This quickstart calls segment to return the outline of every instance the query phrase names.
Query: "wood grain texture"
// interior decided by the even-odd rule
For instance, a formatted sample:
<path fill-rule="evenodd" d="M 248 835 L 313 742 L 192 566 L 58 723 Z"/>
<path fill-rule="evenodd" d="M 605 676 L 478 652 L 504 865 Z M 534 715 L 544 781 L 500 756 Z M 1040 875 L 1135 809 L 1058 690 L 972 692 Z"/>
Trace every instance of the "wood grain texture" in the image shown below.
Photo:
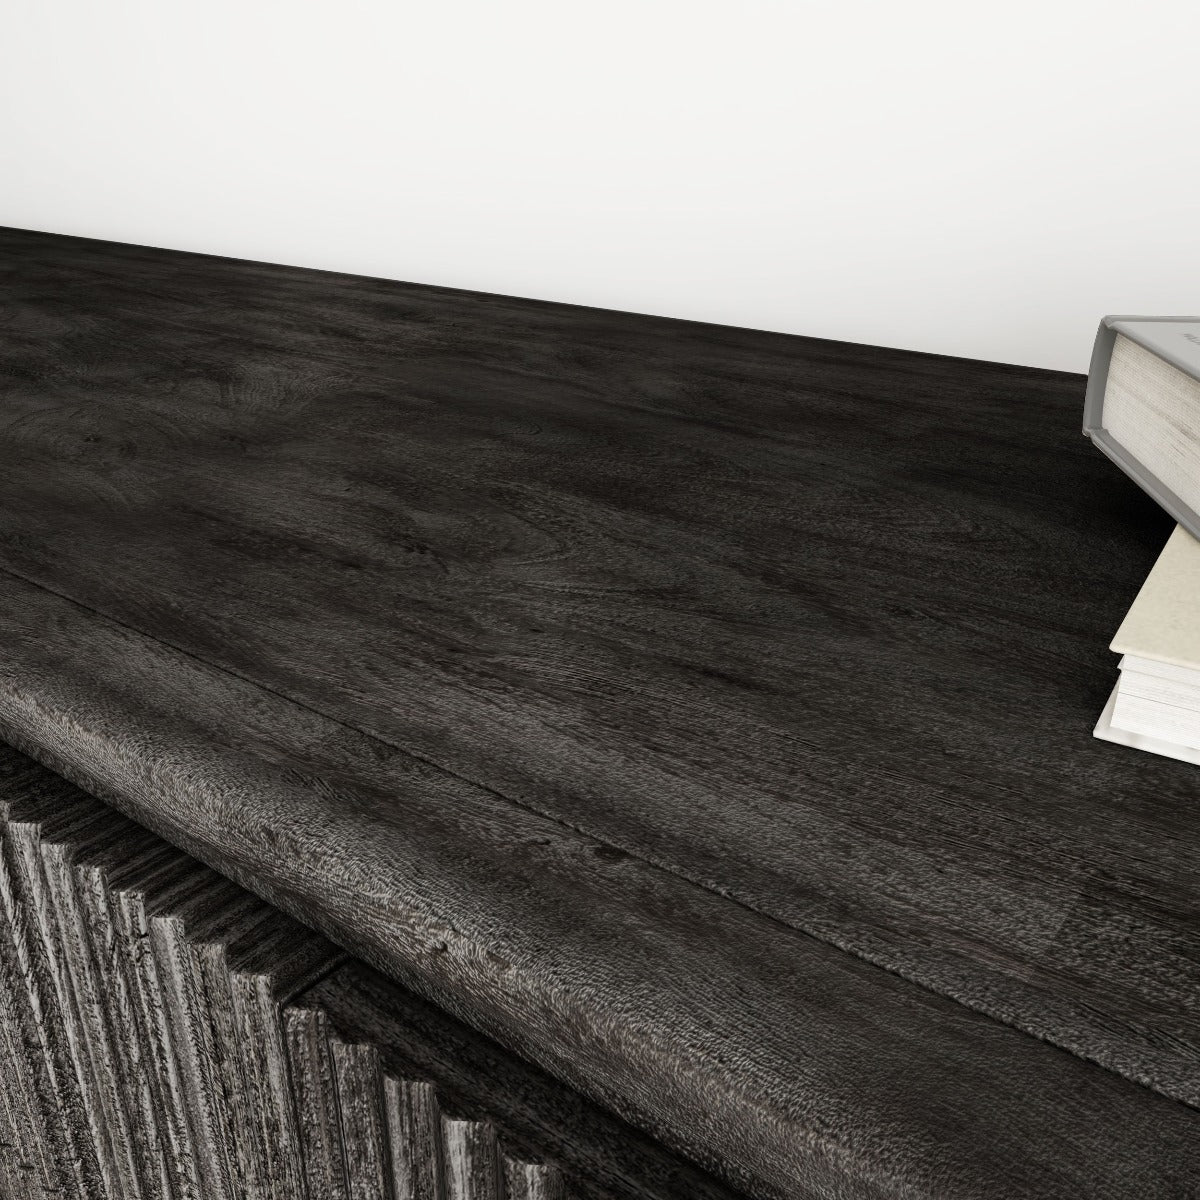
<path fill-rule="evenodd" d="M 151 661 L 130 660 L 129 635 L 58 601 L 49 638 L 9 638 L 0 680 L 21 673 L 23 689 L 0 688 L 0 717 L 14 729 L 51 719 L 63 733 L 61 768 L 105 794 L 257 888 L 270 879 L 269 898 L 340 934 L 377 965 L 413 963 L 412 985 L 648 1128 L 762 1196 L 934 1194 L 949 1187 L 961 1196 L 1183 1195 L 1200 1170 L 1196 1111 L 1165 1098 L 634 858 L 613 858 L 606 847 L 407 758 L 373 754 L 370 741 L 220 672 L 151 643 Z M 99 706 L 40 683 L 39 657 L 61 653 L 102 681 L 131 663 L 213 715 L 210 727 L 146 724 L 137 672 Z M 330 846 L 318 778 L 334 788 L 350 767 L 361 820 L 339 829 L 336 884 L 315 908 L 308 889 Z M 365 805 L 364 779 L 371 765 L 378 771 L 372 805 Z M 403 838 L 388 834 L 398 810 L 403 814 Z M 538 1009 L 550 970 L 553 1003 Z M 30 589 L 43 616 L 53 599 Z M 231 728 L 222 715 L 233 711 L 249 719 Z"/>
<path fill-rule="evenodd" d="M 93 839 L 56 846 L 43 846 L 43 859 L 54 859 L 64 888 L 75 896 L 80 957 L 88 956 L 82 974 L 87 986 L 95 1025 L 108 1053 L 113 1089 L 119 1099 L 142 1193 L 153 1200 L 172 1200 L 174 1163 L 150 1080 L 150 1063 L 143 1058 L 140 1024 L 135 1014 L 131 973 L 132 959 L 110 901 L 106 875 L 108 866 L 150 853 L 159 840 L 128 822 L 105 819 Z"/>
<path fill-rule="evenodd" d="M 347 1044 L 334 1040 L 332 1047 L 336 1084 L 347 1158 L 347 1175 L 351 1200 L 390 1200 L 391 1185 L 382 1074 L 380 1069 L 377 1048 L 370 1045 Z"/>
<path fill-rule="evenodd" d="M 1191 1140 L 1190 1115 L 1170 1105 L 1123 1167 L 1111 1137 L 1079 1134 L 1063 1089 L 1092 1090 L 1099 1128 L 1122 1126 L 1141 1095 L 997 1027 L 995 1019 L 1183 1102 L 1200 1104 L 1195 776 L 1089 738 L 1113 670 L 1105 647 L 1169 525 L 1078 436 L 1079 377 L 9 231 L 0 238 L 6 308 L 0 339 L 0 565 L 5 571 L 0 713 L 5 731 L 131 814 L 450 1008 L 653 1131 L 764 1194 L 920 1194 L 952 1182 L 960 1195 L 1172 1193 L 1167 1136 Z"/>
<path fill-rule="evenodd" d="M 346 1175 L 346 1160 L 333 1059 L 325 1015 L 321 1010 L 291 1007 L 284 1015 L 291 1078 L 294 1091 L 297 1125 L 306 1184 L 310 1196 L 327 1197 L 331 1200 L 349 1200 L 349 1187 Z"/>
<path fill-rule="evenodd" d="M 647 1200 L 659 1196 L 686 1197 L 690 1200 L 727 1200 L 728 1191 L 682 1159 L 665 1155 L 657 1144 L 619 1121 L 599 1119 L 595 1105 L 489 1040 L 360 962 L 350 962 L 309 990 L 303 1002 L 316 1005 L 331 1030 L 342 1039 L 381 1047 L 396 1195 L 421 1200 L 445 1200 L 445 1164 L 441 1162 L 442 1103 L 458 1116 L 476 1106 L 489 1113 L 503 1147 L 505 1174 L 512 1187 L 545 1191 L 552 1198 L 569 1178 L 571 1200 Z M 549 1174 L 534 1164 L 541 1158 L 559 1164 L 561 1172 Z"/>
<path fill-rule="evenodd" d="M 64 1129 L 73 1127 L 76 1144 L 87 1147 L 90 1186 L 101 1195 L 119 1195 L 135 1169 L 128 1159 L 115 1115 L 113 1093 L 99 1073 L 104 1062 L 93 1057 L 59 926 L 60 914 L 44 872 L 40 854 L 41 817 L 52 818 L 58 810 L 51 797 L 38 793 L 27 808 L 13 806 L 6 824 L 3 848 L 5 863 L 20 914 L 12 926 L 21 942 L 17 962 L 24 962 L 29 997 L 53 1064 L 58 1108 L 69 1115 Z"/>
<path fill-rule="evenodd" d="M 338 1091 L 346 1145 L 356 1141 L 365 1162 L 346 1157 L 352 1196 L 357 1185 L 362 1195 L 409 1200 L 513 1200 L 531 1189 L 552 1195 L 566 1190 L 565 1171 L 571 1176 L 571 1194 L 582 1200 L 597 1188 L 597 1172 L 575 1171 L 591 1154 L 603 1160 L 608 1178 L 597 1193 L 614 1200 L 628 1191 L 621 1175 L 629 1171 L 638 1185 L 655 1190 L 654 1173 L 672 1161 L 659 1150 L 640 1156 L 637 1135 L 588 1108 L 583 1123 L 575 1125 L 561 1107 L 532 1139 L 513 1134 L 530 1116 L 529 1091 L 548 1084 L 538 1073 L 482 1039 L 495 1057 L 488 1061 L 472 1043 L 480 1040 L 438 1012 L 431 1025 L 418 1014 L 431 1012 L 419 1000 L 360 965 L 350 964 L 320 980 L 303 998 L 327 1016 L 334 1062 L 338 1066 Z M 694 1173 L 699 1189 L 669 1188 L 667 1194 L 699 1198 L 713 1185 Z M 545 1162 L 538 1146 L 551 1147 L 559 1163 Z M 480 1105 L 490 1112 L 486 1120 L 477 1116 Z M 436 1047 L 432 1060 L 421 1051 Z M 550 1083 L 551 1094 L 564 1090 Z"/>
<path fill-rule="evenodd" d="M 92 977 L 104 1033 L 113 1055 L 114 1083 L 124 1101 L 124 1110 L 138 1164 L 139 1176 L 144 1194 L 157 1200 L 172 1200 L 174 1193 L 173 1178 L 175 1163 L 151 1079 L 152 1065 L 144 1053 L 144 1029 L 136 1011 L 131 956 L 121 925 L 110 903 L 105 877 L 105 861 L 125 839 L 127 822 L 114 823 L 113 835 L 98 861 L 93 855 L 76 853 L 71 871 L 79 899 L 82 927 L 93 957 Z M 125 852 L 136 857 L 139 849 L 133 837 Z"/>
<path fill-rule="evenodd" d="M 99 1166 L 54 994 L 47 979 L 36 926 L 22 887 L 20 864 L 8 832 L 12 796 L 24 799 L 61 786 L 53 777 L 16 753 L 0 752 L 0 965 L 9 1007 L 5 1022 L 6 1032 L 22 1045 L 32 1094 L 30 1115 L 56 1112 L 57 1121 L 32 1120 L 44 1138 L 48 1167 L 46 1189 L 51 1192 L 60 1187 L 64 1194 L 91 1195 L 99 1188 Z M 18 1155 L 18 1165 L 28 1161 L 30 1147 L 36 1144 L 36 1134 L 29 1131 Z M 12 1117 L 21 1121 L 20 1103 L 13 1107 Z M 10 1060 L 10 1070 L 18 1072 L 20 1067 Z"/>
<path fill-rule="evenodd" d="M 17 1197 L 61 1193 L 61 1174 L 54 1148 L 38 1115 L 42 1110 L 41 1098 L 35 1090 L 22 1038 L 23 1031 L 18 990 L 22 983 L 15 968 L 16 959 L 8 938 L 0 944 L 0 1195 Z"/>
<path fill-rule="evenodd" d="M 27 978 L 17 946 L 17 934 L 7 919 L 8 903 L 0 911 L 0 1102 L 0 1194 L 65 1194 L 64 1181 L 71 1178 L 72 1146 L 65 1127 L 59 1137 L 38 1116 L 54 1103 L 54 1091 L 48 1080 L 42 1055 L 43 1037 L 32 1011 L 31 996 L 37 993 Z M 8 807 L 0 802 L 0 822 L 7 821 Z"/>
<path fill-rule="evenodd" d="M 392 1151 L 393 1189 L 396 1195 L 414 1200 L 444 1200 L 445 1165 L 442 1157 L 441 1114 L 436 1091 L 432 1084 L 421 1079 L 403 1080 L 388 1076 L 385 1080 L 385 1103 L 389 1141 Z"/>
<path fill-rule="evenodd" d="M 443 1113 L 441 1134 L 443 1143 L 447 1200 L 499 1200 L 502 1183 L 500 1155 L 494 1128 L 485 1123 L 459 1119 Z"/>
<path fill-rule="evenodd" d="M 509 1161 L 506 1166 L 506 1185 L 508 1200 L 567 1200 L 567 1193 L 562 1177 L 547 1177 L 545 1173 L 528 1164 L 522 1164 Z"/>
<path fill-rule="evenodd" d="M 110 876 L 112 907 L 120 922 L 130 960 L 146 1060 L 172 1171 L 173 1191 L 182 1200 L 200 1200 L 202 1152 L 188 1085 L 190 1081 L 180 1041 L 181 1019 L 174 1001 L 173 980 L 154 948 L 147 897 L 156 900 L 164 886 L 180 890 L 180 882 L 195 878 L 199 872 L 179 872 L 178 851 L 170 851 L 130 862 L 122 873 Z"/>
<path fill-rule="evenodd" d="M 43 1096 L 24 1086 L 15 1055 L 0 1059 L 0 1198 L 22 1200 L 69 1195 L 80 1200 L 124 1200 L 110 1114 L 120 1112 L 132 1179 L 143 1196 L 213 1200 L 232 1194 L 243 1200 L 447 1200 L 515 1200 L 543 1196 L 558 1200 L 739 1200 L 735 1195 L 504 1052 L 345 955 L 329 942 L 60 779 L 50 775 L 0 746 L 0 837 L 22 845 L 21 862 L 38 861 L 58 900 L 34 924 L 61 960 L 75 1006 L 56 1027 L 42 1015 L 42 1031 L 90 1048 L 89 1075 L 75 1075 L 88 1125 L 83 1138 L 109 1170 L 76 1189 L 60 1186 L 63 1162 L 47 1149 L 69 1117 L 54 1088 Z M 23 994 L 36 994 L 21 972 L 12 923 L 0 918 L 0 1013 L 9 1017 Z M 14 1043 L 22 1022 L 9 1018 L 0 1026 L 0 1046 Z M 581 1190 L 568 1192 L 566 1172 L 585 1165 Z M 144 999 L 161 1013 L 137 1012 Z M 148 1105 L 152 1074 L 159 1088 Z M 138 979 L 168 983 L 146 989 Z M 162 975 L 141 971 L 151 961 Z"/>

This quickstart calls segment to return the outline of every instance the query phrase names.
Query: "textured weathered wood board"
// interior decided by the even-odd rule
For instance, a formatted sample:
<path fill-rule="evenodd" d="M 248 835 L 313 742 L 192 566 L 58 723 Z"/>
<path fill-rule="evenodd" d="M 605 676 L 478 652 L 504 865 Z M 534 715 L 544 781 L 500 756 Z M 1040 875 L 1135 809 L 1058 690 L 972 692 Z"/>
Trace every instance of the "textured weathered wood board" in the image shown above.
<path fill-rule="evenodd" d="M 1167 531 L 1167 522 L 1078 437 L 1079 377 L 12 232 L 3 235 L 7 319 L 0 337 L 0 564 L 5 570 L 0 715 L 6 731 L 154 827 L 437 999 L 663 1135 L 758 1188 L 924 1189 L 953 1180 L 959 1194 L 1005 1194 L 1102 1175 L 1129 1092 L 898 981 L 900 977 L 1186 1102 L 1200 1101 L 1195 778 L 1186 768 L 1095 743 L 1088 735 L 1111 679 L 1106 643 Z M 1109 1173 L 1109 1190 L 1150 1181 L 1174 1116 L 1147 1137 L 1142 1180 Z M 1095 1140 L 1071 1128 L 1075 1082 L 1094 1098 Z"/>
<path fill-rule="evenodd" d="M 340 952 L 327 941 L 9 748 L 0 746 L 0 853 L 6 897 L 0 928 L 0 1200 L 57 1196 L 84 1200 L 464 1200 L 738 1200 L 732 1192 L 490 1042 Z M 37 1085 L 49 1056 L 43 1045 L 58 1047 L 71 1069 Z M 49 905 L 34 890 L 36 877 L 55 895 Z M 62 1002 L 53 1010 L 41 1000 L 47 989 Z"/>
<path fill-rule="evenodd" d="M 211 714 L 208 726 L 143 724 L 142 687 L 108 691 L 99 709 L 59 691 L 51 713 L 71 759 L 94 764 L 86 781 L 271 897 L 341 936 L 346 944 L 585 1090 L 765 1197 L 939 1195 L 986 1197 L 1184 1195 L 1200 1172 L 1200 1113 L 832 947 L 522 809 L 497 810 L 495 798 L 406 757 L 373 756 L 370 740 L 150 642 L 151 661 L 130 659 L 128 635 L 67 604 L 55 613 L 52 638 L 9 641 L 0 679 L 19 671 L 40 696 L 39 656 L 69 653 L 97 680 L 134 665 Z M 349 766 L 358 821 L 338 829 L 337 866 L 317 907 L 307 892 L 330 850 L 329 827 L 307 801 L 332 799 Z M 404 816 L 404 837 L 381 837 L 389 829 L 397 811 Z M 282 740 L 272 716 L 278 704 L 287 712 Z M 221 820 L 189 823 L 216 810 Z"/>

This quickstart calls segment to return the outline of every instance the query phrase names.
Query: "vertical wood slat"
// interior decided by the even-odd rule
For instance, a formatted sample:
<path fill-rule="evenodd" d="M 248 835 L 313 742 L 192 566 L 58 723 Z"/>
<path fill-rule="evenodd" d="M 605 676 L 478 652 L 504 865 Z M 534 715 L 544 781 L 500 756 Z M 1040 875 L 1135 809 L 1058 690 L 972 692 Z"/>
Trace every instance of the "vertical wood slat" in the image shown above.
<path fill-rule="evenodd" d="M 528 1163 L 505 1157 L 506 1200 L 567 1200 L 566 1182 L 561 1172 L 552 1165 Z"/>
<path fill-rule="evenodd" d="M 202 1187 L 196 1137 L 190 1119 L 190 1107 L 186 1102 L 184 1084 L 185 1074 L 178 1042 L 179 1034 L 170 999 L 170 985 L 161 972 L 154 948 L 144 897 L 135 888 L 116 893 L 116 910 L 126 935 L 126 944 L 131 961 L 136 1000 L 141 1014 L 145 1056 L 172 1156 L 173 1178 L 176 1195 L 182 1200 L 208 1200 Z"/>
<path fill-rule="evenodd" d="M 145 1052 L 147 1043 L 134 996 L 131 959 L 115 901 L 108 888 L 102 863 L 76 860 L 72 873 L 85 938 L 89 944 L 95 973 L 93 986 L 99 1009 L 99 1016 L 117 1075 L 113 1081 L 123 1102 L 133 1149 L 137 1156 L 140 1182 L 147 1200 L 176 1200 L 173 1165 L 160 1107 L 156 1104 Z"/>
<path fill-rule="evenodd" d="M 391 1163 L 396 1200 L 445 1200 L 441 1112 L 436 1092 L 432 1084 L 418 1080 L 401 1080 L 389 1075 L 384 1081 L 384 1100 L 391 1152 Z"/>
<path fill-rule="evenodd" d="M 185 941 L 183 921 L 174 916 L 156 915 L 150 919 L 150 936 L 159 976 L 163 980 L 165 1007 L 180 1068 L 181 1094 L 193 1135 L 201 1184 L 201 1200 L 235 1200 L 228 1161 L 229 1148 L 225 1140 L 226 1126 L 217 1110 L 217 1099 L 213 1083 L 213 1053 L 206 1031 L 203 988 L 193 948 Z"/>
<path fill-rule="evenodd" d="M 12 999 L 30 1064 L 39 1106 L 32 1118 L 44 1125 L 65 1185 L 74 1189 L 76 1194 L 89 1197 L 102 1195 L 100 1168 L 88 1124 L 88 1119 L 53 987 L 49 980 L 43 954 L 38 949 L 30 909 L 19 887 L 20 866 L 7 819 L 0 828 L 0 917 L 5 934 L 0 943 L 12 983 Z M 54 1119 L 45 1120 L 46 1113 L 54 1113 Z"/>
<path fill-rule="evenodd" d="M 121 1087 L 121 1073 L 103 1013 L 103 1006 L 90 948 L 87 929 L 73 875 L 73 846 L 42 839 L 38 847 L 43 875 L 52 900 L 56 942 L 63 957 L 63 972 L 73 996 L 72 1015 L 78 1026 L 77 1035 L 85 1046 L 93 1093 L 99 1096 L 111 1144 L 119 1195 L 134 1200 L 148 1200 L 143 1189 L 139 1163 L 125 1097 Z"/>
<path fill-rule="evenodd" d="M 15 1068 L 15 1056 L 11 1038 L 0 1033 L 0 1055 L 4 1056 L 0 1064 L 0 1166 L 0 1196 L 11 1196 L 19 1200 L 23 1200 L 34 1195 L 33 1182 L 30 1177 L 36 1172 L 35 1160 L 36 1154 L 32 1124 L 28 1119 L 23 1120 L 19 1105 L 22 1101 L 21 1087 Z M 0 1020 L 7 1018 L 6 1004 L 0 1003 Z"/>
<path fill-rule="evenodd" d="M 295 1007 L 283 1013 L 290 1074 L 295 1098 L 295 1110 L 302 1151 L 302 1160 L 310 1198 L 326 1197 L 330 1200 L 350 1200 L 336 1076 L 325 1014 L 320 1010 Z"/>
<path fill-rule="evenodd" d="M 236 1195 L 252 1200 L 268 1200 L 268 1178 L 263 1148 L 258 1137 L 252 1106 L 254 1102 L 240 1049 L 239 1029 L 228 984 L 229 971 L 225 946 L 219 942 L 202 942 L 194 946 L 205 994 L 204 1005 L 212 1035 L 212 1082 L 215 1106 L 220 1105 L 223 1140 L 226 1146 L 231 1182 Z"/>
<path fill-rule="evenodd" d="M 288 1200 L 303 1196 L 307 1190 L 302 1164 L 302 1153 L 283 1037 L 282 1015 L 271 993 L 270 980 L 262 975 L 233 972 L 228 982 L 238 1023 L 238 1041 L 242 1049 L 248 1085 L 253 1133 L 262 1149 L 265 1175 L 265 1194 L 269 1200 Z"/>
<path fill-rule="evenodd" d="M 61 1069 L 60 1080 L 65 1097 L 79 1096 L 79 1106 L 90 1135 L 87 1139 L 98 1167 L 92 1194 L 115 1200 L 121 1196 L 126 1177 L 113 1137 L 116 1124 L 85 1038 L 73 984 L 59 934 L 57 911 L 40 857 L 40 827 L 36 821 L 9 821 L 7 840 L 13 851 L 11 865 L 18 901 L 27 922 L 27 948 L 37 982 L 34 993 L 39 996 L 49 1036 L 57 1041 Z"/>
<path fill-rule="evenodd" d="M 22 1188 L 20 1177 L 25 1170 L 32 1170 L 43 1193 L 57 1194 L 61 1192 L 64 1143 L 56 1143 L 53 1129 L 36 1116 L 43 1108 L 46 1091 L 39 1091 L 38 1062 L 40 1047 L 32 1036 L 22 1000 L 23 982 L 15 969 L 16 958 L 8 930 L 0 920 L 0 1097 L 3 1111 L 0 1115 L 0 1185 L 18 1195 Z"/>
<path fill-rule="evenodd" d="M 441 1088 L 405 1057 L 400 1023 L 365 1038 L 344 1036 L 324 1011 L 327 998 L 352 995 L 358 974 L 335 969 L 346 957 L 277 911 L 86 797 L 75 794 L 63 819 L 43 822 L 36 805 L 19 820 L 0 820 L 0 1080 L 0 1140 L 9 1150 L 0 1161 L 0 1197 L 16 1200 L 244 1200 L 565 1200 L 564 1178 L 558 1168 L 510 1151 L 487 1116 L 472 1112 L 457 1075 L 452 1109 L 445 1108 Z M 504 1097 L 494 1080 L 483 1089 L 492 1104 Z M 588 1198 L 609 1195 L 591 1186 Z M 73 1103 L 81 1121 L 69 1122 Z"/>
<path fill-rule="evenodd" d="M 383 1082 L 377 1050 L 374 1046 L 344 1043 L 334 1039 L 332 1047 L 347 1166 L 350 1200 L 393 1200 L 387 1133 L 384 1117 Z"/>
<path fill-rule="evenodd" d="M 443 1150 L 445 1165 L 446 1200 L 501 1200 L 500 1152 L 494 1128 L 487 1122 L 442 1115 Z"/>

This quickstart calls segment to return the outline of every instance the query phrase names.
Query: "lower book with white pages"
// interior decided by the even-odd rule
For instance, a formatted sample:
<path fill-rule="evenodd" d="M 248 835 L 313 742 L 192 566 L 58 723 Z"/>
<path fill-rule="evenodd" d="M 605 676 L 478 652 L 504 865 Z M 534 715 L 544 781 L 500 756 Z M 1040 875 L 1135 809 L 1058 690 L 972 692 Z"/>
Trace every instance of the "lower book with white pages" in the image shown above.
<path fill-rule="evenodd" d="M 1181 527 L 1176 527 L 1111 644 L 1111 649 L 1121 654 L 1120 676 L 1094 732 L 1100 738 L 1200 765 L 1200 543 Z"/>
<path fill-rule="evenodd" d="M 1094 730 L 1094 736 L 1101 739 L 1183 761 L 1200 765 L 1200 750 L 1161 738 L 1120 728 L 1112 722 L 1119 686 L 1114 688 Z"/>

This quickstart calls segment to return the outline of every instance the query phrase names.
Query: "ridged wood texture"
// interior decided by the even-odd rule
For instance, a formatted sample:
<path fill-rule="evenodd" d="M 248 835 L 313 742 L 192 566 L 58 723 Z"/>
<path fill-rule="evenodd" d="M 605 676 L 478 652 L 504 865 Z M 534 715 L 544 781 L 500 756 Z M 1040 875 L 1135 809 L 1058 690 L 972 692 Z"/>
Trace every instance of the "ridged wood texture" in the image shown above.
<path fill-rule="evenodd" d="M 1113 679 L 1107 644 L 1167 533 L 1169 520 L 1079 435 L 1080 376 L 0 229 L 0 736 L 420 994 L 755 1196 L 982 1200 L 1191 1198 L 1200 1174 L 1200 817 L 1194 768 L 1100 742 L 1089 735 Z M 164 920 L 154 935 L 180 975 L 181 1071 L 194 1073 L 188 1021 L 206 971 Z M 206 1145 L 231 1117 L 202 1091 L 186 1121 Z M 95 1172 L 121 1172 L 139 1151 L 105 1128 Z M 454 1178 L 489 1172 L 486 1147 L 460 1144 Z M 109 1054 L 102 1027 L 70 1049 L 89 1063 Z M 367 1064 L 342 1059 L 320 1068 L 362 1087 Z M 37 977 L 54 1005 L 55 947 Z M 252 1156 L 223 1165 L 237 1179 L 258 1169 Z"/>
<path fill-rule="evenodd" d="M 23 756 L 0 747 L 0 1200 L 56 1196 L 81 1200 L 567 1200 L 665 1200 L 669 1197 L 737 1200 L 731 1193 L 345 954 L 329 942 Z"/>

